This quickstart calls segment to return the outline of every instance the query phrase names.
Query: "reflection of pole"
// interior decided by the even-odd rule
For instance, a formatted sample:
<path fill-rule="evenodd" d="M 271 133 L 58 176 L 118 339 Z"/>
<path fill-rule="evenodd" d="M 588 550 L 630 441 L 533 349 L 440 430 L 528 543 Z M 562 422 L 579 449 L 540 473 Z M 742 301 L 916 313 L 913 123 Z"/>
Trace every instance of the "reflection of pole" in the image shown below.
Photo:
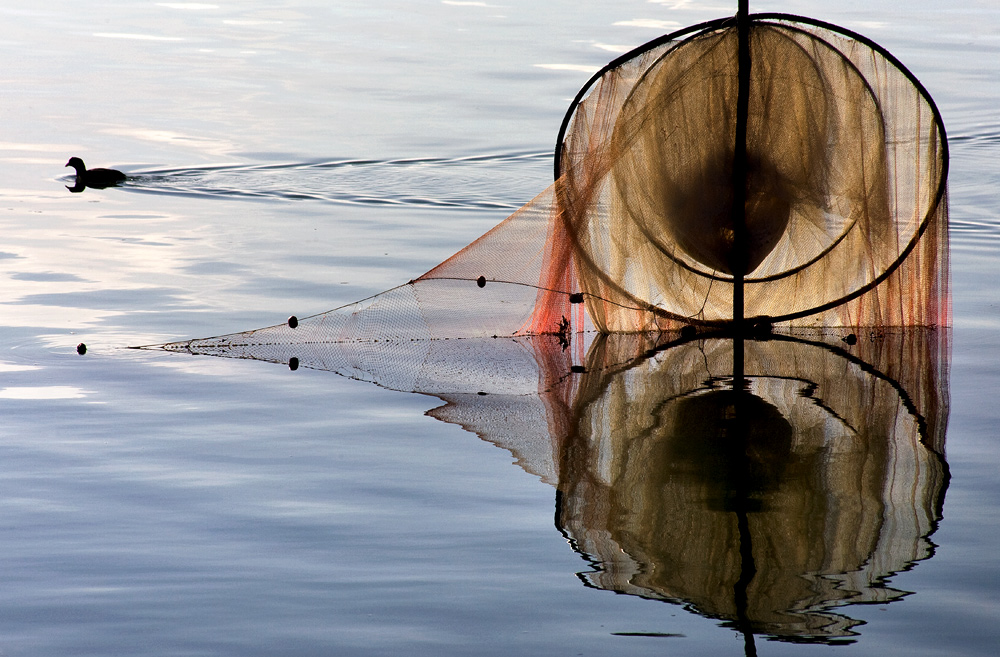
<path fill-rule="evenodd" d="M 741 334 L 737 333 L 732 338 L 733 363 L 732 384 L 733 390 L 738 393 L 746 388 L 744 372 L 744 340 Z"/>
<path fill-rule="evenodd" d="M 745 489 L 737 494 L 742 496 L 737 501 L 739 506 L 736 512 L 740 545 L 739 549 L 740 557 L 740 577 L 734 585 L 734 598 L 738 628 L 744 638 L 746 657 L 756 657 L 757 653 L 751 624 L 747 613 L 748 607 L 748 588 L 756 573 L 756 569 L 748 520 L 747 509 L 748 497 Z"/>
<path fill-rule="evenodd" d="M 732 317 L 736 330 L 742 330 L 744 315 L 744 278 L 748 264 L 747 233 L 745 210 L 746 210 L 747 160 L 746 145 L 751 61 L 750 57 L 749 38 L 748 0 L 739 0 L 737 18 L 738 42 L 738 89 L 736 113 L 736 128 L 732 177 L 733 203 L 731 211 L 733 228 L 733 290 Z"/>
<path fill-rule="evenodd" d="M 733 586 L 734 603 L 736 615 L 736 626 L 744 638 L 746 657 L 757 657 L 752 625 L 748 613 L 748 589 L 757 572 L 753 551 L 752 537 L 750 532 L 748 514 L 752 507 L 751 497 L 753 489 L 753 467 L 749 453 L 752 434 L 748 425 L 750 413 L 745 400 L 750 393 L 745 391 L 744 370 L 744 339 L 738 334 L 733 336 L 733 401 L 729 440 L 733 441 L 732 458 L 739 462 L 732 464 L 736 475 L 732 492 L 732 508 L 736 515 L 740 556 L 739 577 Z"/>

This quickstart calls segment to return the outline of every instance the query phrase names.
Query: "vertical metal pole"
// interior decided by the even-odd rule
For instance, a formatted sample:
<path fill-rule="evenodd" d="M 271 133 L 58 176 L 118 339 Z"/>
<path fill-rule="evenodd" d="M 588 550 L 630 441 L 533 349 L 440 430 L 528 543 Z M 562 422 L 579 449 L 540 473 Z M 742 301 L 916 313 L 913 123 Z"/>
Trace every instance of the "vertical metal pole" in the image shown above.
<path fill-rule="evenodd" d="M 747 131 L 751 61 L 750 54 L 750 26 L 748 10 L 748 0 L 739 0 L 737 18 L 738 42 L 738 87 L 732 180 L 733 202 L 731 212 L 734 242 L 732 319 L 734 335 L 733 342 L 733 388 L 738 391 L 744 388 L 744 360 L 743 337 L 745 326 L 744 278 L 748 264 L 746 213 L 747 169 Z"/>
<path fill-rule="evenodd" d="M 746 245 L 748 237 L 747 232 L 745 211 L 747 176 L 747 155 L 746 146 L 751 62 L 750 53 L 750 25 L 748 11 L 748 0 L 739 0 L 737 18 L 738 42 L 738 89 L 736 113 L 736 124 L 732 181 L 733 195 L 732 216 L 735 260 L 732 264 L 734 277 L 732 318 L 736 331 L 742 330 L 744 317 L 744 278 L 748 264 Z"/>

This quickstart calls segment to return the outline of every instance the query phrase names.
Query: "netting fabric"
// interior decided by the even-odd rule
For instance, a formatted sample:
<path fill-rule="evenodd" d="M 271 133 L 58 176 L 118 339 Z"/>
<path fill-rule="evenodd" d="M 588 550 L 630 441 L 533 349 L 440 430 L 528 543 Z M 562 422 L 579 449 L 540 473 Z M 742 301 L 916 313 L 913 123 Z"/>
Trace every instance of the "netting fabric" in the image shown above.
<path fill-rule="evenodd" d="M 677 329 L 687 324 L 717 326 L 732 322 L 734 276 L 743 276 L 747 321 L 764 319 L 781 327 L 945 326 L 950 323 L 946 181 L 947 145 L 939 113 L 919 82 L 885 50 L 854 33 L 799 17 L 760 14 L 749 17 L 749 99 L 746 117 L 743 234 L 733 226 L 734 178 L 739 63 L 737 27 L 732 19 L 711 22 L 656 40 L 612 62 L 585 86 L 567 113 L 556 148 L 556 182 L 481 238 L 417 279 L 372 298 L 301 320 L 295 330 L 284 325 L 174 345 L 187 350 L 324 342 L 367 343 L 434 339 L 555 334 L 566 336 L 592 328 L 605 333 Z"/>
<path fill-rule="evenodd" d="M 716 23 L 682 39 L 668 39 L 606 70 L 593 84 L 569 117 L 559 158 L 557 239 L 572 263 L 594 325 L 606 332 L 676 327 L 680 323 L 719 323 L 732 320 L 734 273 L 745 276 L 746 315 L 799 326 L 932 325 L 947 324 L 947 209 L 944 196 L 946 160 L 944 132 L 933 104 L 905 71 L 875 46 L 816 25 L 759 18 L 751 23 L 749 93 L 746 133 L 745 214 L 746 236 L 739 241 L 733 217 L 738 75 L 738 32 L 734 25 Z M 560 287 L 555 276 L 542 287 Z"/>
<path fill-rule="evenodd" d="M 762 14 L 751 17 L 746 48 L 732 19 L 702 24 L 651 42 L 606 66 L 580 91 L 563 122 L 555 155 L 556 180 L 549 188 L 482 237 L 419 278 L 355 304 L 263 329 L 157 346 L 167 350 L 270 361 L 330 371 L 395 389 L 433 394 L 445 403 L 429 413 L 511 451 L 520 466 L 558 488 L 556 524 L 594 569 L 580 575 L 589 586 L 687 605 L 702 614 L 789 640 L 833 640 L 850 635 L 856 623 L 838 609 L 851 602 L 888 602 L 906 594 L 886 586 L 886 578 L 929 556 L 949 475 L 943 452 L 948 405 L 948 326 L 947 144 L 939 113 L 920 84 L 890 54 L 861 36 L 804 18 Z M 730 330 L 738 281 L 742 279 L 745 321 L 783 329 L 753 338 Z"/>

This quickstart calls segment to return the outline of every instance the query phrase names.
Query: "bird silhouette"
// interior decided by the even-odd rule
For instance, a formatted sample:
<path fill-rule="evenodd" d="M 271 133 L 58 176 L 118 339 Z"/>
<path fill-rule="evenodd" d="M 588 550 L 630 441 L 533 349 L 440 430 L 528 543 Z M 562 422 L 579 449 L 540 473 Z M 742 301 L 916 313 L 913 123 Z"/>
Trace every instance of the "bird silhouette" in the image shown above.
<path fill-rule="evenodd" d="M 88 187 L 99 189 L 114 186 L 126 180 L 127 176 L 119 170 L 101 168 L 87 169 L 82 159 L 78 157 L 71 157 L 65 166 L 74 168 L 76 172 L 76 183 L 73 187 L 67 186 L 70 191 L 79 192 Z"/>

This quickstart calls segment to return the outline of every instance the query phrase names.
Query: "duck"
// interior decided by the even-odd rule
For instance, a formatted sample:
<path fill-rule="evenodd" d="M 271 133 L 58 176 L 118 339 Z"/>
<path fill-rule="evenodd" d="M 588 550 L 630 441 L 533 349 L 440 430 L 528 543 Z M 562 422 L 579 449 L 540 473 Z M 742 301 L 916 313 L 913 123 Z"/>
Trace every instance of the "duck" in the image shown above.
<path fill-rule="evenodd" d="M 126 180 L 127 176 L 122 172 L 117 170 L 102 168 L 87 169 L 82 159 L 78 157 L 71 157 L 65 166 L 74 168 L 76 172 L 76 184 L 73 189 L 81 189 L 85 187 L 89 187 L 97 189 L 101 189 L 115 185 Z"/>

